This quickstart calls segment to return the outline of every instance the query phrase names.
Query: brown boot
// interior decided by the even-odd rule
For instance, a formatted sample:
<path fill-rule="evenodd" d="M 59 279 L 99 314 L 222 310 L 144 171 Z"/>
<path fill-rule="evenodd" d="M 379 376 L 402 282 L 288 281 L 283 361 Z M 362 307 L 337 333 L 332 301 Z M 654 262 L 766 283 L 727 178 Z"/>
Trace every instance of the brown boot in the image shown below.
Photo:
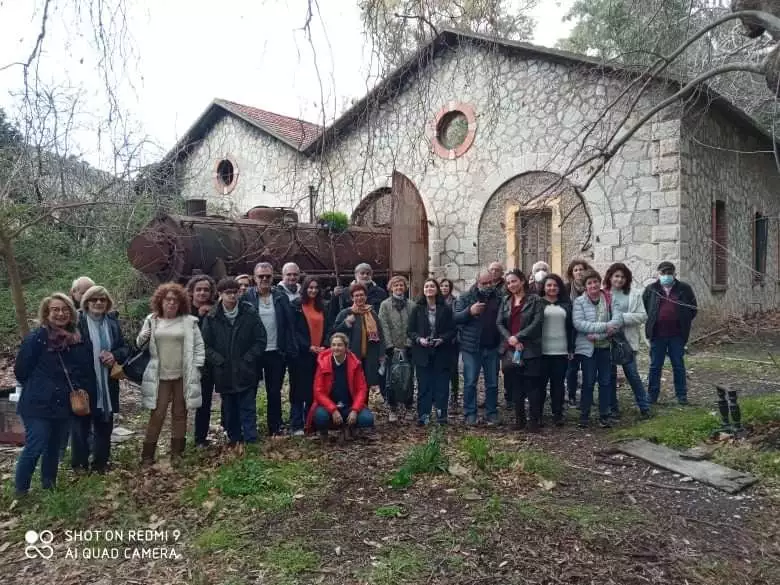
<path fill-rule="evenodd" d="M 143 443 L 141 457 L 141 462 L 142 466 L 150 466 L 154 464 L 154 460 L 156 448 L 156 443 Z"/>
<path fill-rule="evenodd" d="M 182 456 L 185 449 L 186 439 L 184 438 L 177 439 L 172 437 L 171 442 L 171 448 L 170 452 L 171 462 L 174 463 L 180 461 Z"/>

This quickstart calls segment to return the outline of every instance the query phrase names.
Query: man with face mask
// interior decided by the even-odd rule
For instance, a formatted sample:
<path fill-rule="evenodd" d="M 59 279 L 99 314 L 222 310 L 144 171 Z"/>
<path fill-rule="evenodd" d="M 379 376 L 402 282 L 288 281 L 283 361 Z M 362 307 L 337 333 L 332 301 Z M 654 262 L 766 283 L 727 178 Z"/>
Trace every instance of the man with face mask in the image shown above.
<path fill-rule="evenodd" d="M 499 355 L 498 350 L 501 340 L 497 324 L 500 301 L 495 289 L 493 277 L 489 271 L 481 271 L 477 278 L 477 282 L 469 291 L 458 298 L 455 305 L 455 322 L 458 328 L 464 371 L 464 413 L 466 424 L 472 425 L 477 423 L 477 382 L 481 369 L 484 374 L 486 390 L 486 419 L 489 426 L 498 423 L 497 405 L 498 389 Z"/>
<path fill-rule="evenodd" d="M 539 296 L 544 296 L 543 284 L 542 284 L 549 273 L 549 265 L 543 261 L 539 261 L 534 263 L 532 268 L 530 281 L 528 290 L 529 294 L 535 294 Z"/>
<path fill-rule="evenodd" d="M 688 341 L 692 322 L 697 313 L 697 301 L 691 286 L 676 279 L 674 264 L 665 260 L 658 265 L 658 280 L 647 287 L 643 294 L 643 301 L 648 317 L 646 324 L 646 336 L 650 342 L 650 364 L 648 380 L 648 391 L 651 403 L 657 403 L 660 392 L 660 378 L 666 355 L 668 355 L 672 364 L 675 391 L 678 402 L 683 405 L 688 404 L 686 373 L 684 359 L 685 347 Z"/>

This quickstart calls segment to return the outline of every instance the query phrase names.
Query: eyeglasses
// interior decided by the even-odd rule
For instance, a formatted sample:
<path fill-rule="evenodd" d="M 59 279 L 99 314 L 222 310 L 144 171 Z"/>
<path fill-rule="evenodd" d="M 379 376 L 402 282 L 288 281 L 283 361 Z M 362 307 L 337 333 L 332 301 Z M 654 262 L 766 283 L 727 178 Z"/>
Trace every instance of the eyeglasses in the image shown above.
<path fill-rule="evenodd" d="M 264 280 L 271 279 L 272 277 L 272 275 L 268 274 L 261 274 L 259 275 L 255 275 L 255 279 L 258 280 Z"/>
<path fill-rule="evenodd" d="M 101 303 L 106 303 L 108 302 L 107 298 L 93 298 L 95 299 L 90 299 L 89 303 L 90 302 Z"/>
<path fill-rule="evenodd" d="M 66 307 L 51 307 L 49 311 L 50 313 L 57 314 L 70 314 L 70 309 Z"/>

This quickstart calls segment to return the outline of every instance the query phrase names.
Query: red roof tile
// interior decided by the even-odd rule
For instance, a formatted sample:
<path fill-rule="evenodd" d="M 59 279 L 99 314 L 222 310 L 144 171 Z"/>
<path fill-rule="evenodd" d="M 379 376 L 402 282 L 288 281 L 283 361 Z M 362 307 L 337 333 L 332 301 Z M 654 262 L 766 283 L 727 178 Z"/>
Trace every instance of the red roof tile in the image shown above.
<path fill-rule="evenodd" d="M 276 136 L 300 151 L 302 151 L 321 135 L 322 127 L 303 120 L 278 114 L 227 100 L 217 99 L 215 103 L 271 134 Z"/>

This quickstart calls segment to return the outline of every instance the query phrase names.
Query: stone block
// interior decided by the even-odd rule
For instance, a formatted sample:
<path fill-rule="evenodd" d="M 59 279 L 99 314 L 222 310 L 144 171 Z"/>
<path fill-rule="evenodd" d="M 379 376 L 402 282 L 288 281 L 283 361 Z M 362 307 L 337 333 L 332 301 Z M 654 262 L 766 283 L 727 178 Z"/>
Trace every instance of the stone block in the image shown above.
<path fill-rule="evenodd" d="M 680 257 L 679 250 L 679 244 L 670 242 L 665 242 L 658 245 L 658 254 L 660 259 L 674 261 L 673 259 L 676 259 Z"/>
<path fill-rule="evenodd" d="M 658 212 L 653 209 L 648 210 L 635 213 L 632 223 L 635 225 L 640 225 L 653 226 L 658 225 Z"/>
<path fill-rule="evenodd" d="M 613 262 L 613 248 L 610 246 L 603 246 L 597 245 L 594 250 L 594 260 L 597 262 L 607 262 L 605 263 Z"/>
<path fill-rule="evenodd" d="M 606 245 L 613 246 L 620 245 L 620 230 L 612 230 L 603 232 L 597 235 L 600 245 Z"/>
<path fill-rule="evenodd" d="M 662 173 L 659 178 L 660 182 L 660 186 L 661 190 L 665 191 L 677 189 L 679 188 L 680 176 L 681 175 L 677 172 Z"/>
<path fill-rule="evenodd" d="M 680 208 L 678 207 L 667 207 L 659 209 L 659 224 L 663 225 L 674 224 L 679 224 L 681 219 Z"/>
<path fill-rule="evenodd" d="M 459 248 L 461 252 L 468 252 L 476 250 L 476 244 L 473 239 L 467 238 L 461 238 L 459 241 L 460 248 Z"/>
<path fill-rule="evenodd" d="M 651 167 L 653 174 L 659 174 L 677 171 L 680 166 L 680 161 L 679 157 L 675 155 L 676 156 L 667 156 L 653 159 Z"/>
<path fill-rule="evenodd" d="M 641 191 L 646 192 L 653 192 L 658 190 L 658 178 L 654 176 L 644 176 L 637 179 L 633 182 L 639 187 Z"/>
<path fill-rule="evenodd" d="M 679 120 L 674 119 L 666 121 L 652 123 L 652 134 L 654 139 L 661 140 L 675 138 L 679 138 L 680 134 L 680 124 Z"/>
<path fill-rule="evenodd" d="M 616 262 L 625 260 L 627 257 L 627 248 L 624 246 L 617 246 L 612 249 L 613 262 L 614 261 Z"/>
<path fill-rule="evenodd" d="M 479 263 L 477 251 L 470 251 L 472 252 L 467 252 L 463 254 L 462 265 L 469 266 L 474 266 Z"/>
<path fill-rule="evenodd" d="M 460 279 L 460 269 L 458 265 L 453 263 L 445 265 L 445 274 L 446 278 L 454 281 Z"/>
<path fill-rule="evenodd" d="M 446 239 L 445 246 L 445 250 L 450 251 L 459 251 L 459 244 L 458 237 L 454 234 L 450 234 Z"/>
<path fill-rule="evenodd" d="M 618 229 L 623 228 L 631 224 L 633 213 L 613 213 L 613 219 L 614 227 Z"/>
<path fill-rule="evenodd" d="M 674 190 L 665 192 L 665 197 L 666 205 L 671 207 L 672 206 L 679 206 L 681 199 L 679 190 Z"/>
<path fill-rule="evenodd" d="M 675 136 L 674 138 L 662 139 L 660 142 L 660 156 L 663 157 L 679 154 L 680 152 L 680 138 Z"/>
<path fill-rule="evenodd" d="M 652 197 L 650 193 L 643 193 L 638 196 L 636 200 L 635 211 L 643 211 L 651 209 L 651 197 Z"/>
<path fill-rule="evenodd" d="M 652 236 L 652 227 L 644 225 L 637 225 L 633 227 L 633 233 L 632 242 L 635 244 L 639 244 L 650 243 Z"/>
<path fill-rule="evenodd" d="M 666 197 L 665 192 L 654 192 L 651 196 L 651 209 L 659 209 L 667 206 Z"/>
<path fill-rule="evenodd" d="M 660 225 L 652 228 L 652 242 L 656 243 L 659 242 L 677 242 L 680 238 L 680 225 Z"/>
<path fill-rule="evenodd" d="M 430 242 L 430 248 L 429 250 L 431 255 L 443 253 L 445 250 L 444 245 L 444 241 L 440 239 L 431 239 Z"/>
<path fill-rule="evenodd" d="M 639 259 L 653 262 L 658 260 L 658 247 L 656 244 L 636 244 L 628 246 L 627 254 L 629 258 L 634 257 Z"/>
<path fill-rule="evenodd" d="M 639 162 L 626 162 L 623 166 L 621 173 L 622 176 L 628 179 L 633 179 L 639 176 Z"/>

